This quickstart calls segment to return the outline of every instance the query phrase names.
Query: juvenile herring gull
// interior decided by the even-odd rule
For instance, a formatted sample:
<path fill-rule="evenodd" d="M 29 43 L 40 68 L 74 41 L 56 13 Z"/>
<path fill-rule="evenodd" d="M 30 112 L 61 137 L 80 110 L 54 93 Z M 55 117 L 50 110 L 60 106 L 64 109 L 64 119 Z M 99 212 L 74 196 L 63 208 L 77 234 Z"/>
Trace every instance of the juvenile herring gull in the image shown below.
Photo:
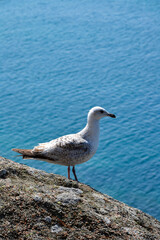
<path fill-rule="evenodd" d="M 99 141 L 99 120 L 104 117 L 110 117 L 115 118 L 115 115 L 108 112 L 102 107 L 93 107 L 88 114 L 87 123 L 84 129 L 79 132 L 75 134 L 71 134 L 63 136 L 46 143 L 41 143 L 37 146 L 32 149 L 18 149 L 16 148 L 12 150 L 21 154 L 24 159 L 36 159 L 66 166 L 68 166 L 68 179 L 70 179 L 70 168 L 72 165 L 72 170 L 76 181 L 78 181 L 75 170 L 75 165 L 80 164 L 87 161 L 95 154 L 98 147 Z"/>

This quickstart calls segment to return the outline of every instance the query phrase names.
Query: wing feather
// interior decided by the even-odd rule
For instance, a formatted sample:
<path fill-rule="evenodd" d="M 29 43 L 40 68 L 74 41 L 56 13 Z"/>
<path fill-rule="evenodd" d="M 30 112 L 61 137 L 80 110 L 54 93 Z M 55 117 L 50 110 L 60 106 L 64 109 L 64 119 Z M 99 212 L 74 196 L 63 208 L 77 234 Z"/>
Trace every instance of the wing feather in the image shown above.
<path fill-rule="evenodd" d="M 87 141 L 77 134 L 72 134 L 70 135 L 66 135 L 46 143 L 42 143 L 37 146 L 33 149 L 33 153 L 45 158 L 52 159 L 56 164 L 60 164 L 67 165 L 74 160 L 81 161 L 88 155 L 89 155 L 91 150 L 90 145 Z"/>

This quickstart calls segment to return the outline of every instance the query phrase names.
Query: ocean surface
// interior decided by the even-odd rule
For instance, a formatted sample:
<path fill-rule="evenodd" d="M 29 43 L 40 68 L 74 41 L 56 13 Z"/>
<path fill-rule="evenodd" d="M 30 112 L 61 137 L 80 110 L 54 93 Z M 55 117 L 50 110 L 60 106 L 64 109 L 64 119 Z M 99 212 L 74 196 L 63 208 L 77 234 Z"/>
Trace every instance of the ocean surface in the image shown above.
<path fill-rule="evenodd" d="M 160 0 L 143 0 L 139 1 L 121 0 L 117 1 L 103 0 L 56 0 L 52 1 L 44 0 L 25 1 L 21 0 L 0 0 L 0 155 L 20 163 L 24 163 L 35 168 L 62 175 L 67 176 L 67 167 L 31 160 L 23 160 L 10 150 L 14 147 L 25 148 L 31 148 L 39 143 L 51 140 L 66 134 L 79 132 L 85 126 L 88 110 L 94 106 L 101 106 L 118 117 L 115 119 L 105 118 L 100 121 L 101 131 L 99 148 L 95 156 L 87 162 L 76 166 L 77 174 L 79 181 L 89 185 L 96 189 L 130 205 L 140 209 L 160 220 L 160 161 L 159 157 L 160 145 Z"/>

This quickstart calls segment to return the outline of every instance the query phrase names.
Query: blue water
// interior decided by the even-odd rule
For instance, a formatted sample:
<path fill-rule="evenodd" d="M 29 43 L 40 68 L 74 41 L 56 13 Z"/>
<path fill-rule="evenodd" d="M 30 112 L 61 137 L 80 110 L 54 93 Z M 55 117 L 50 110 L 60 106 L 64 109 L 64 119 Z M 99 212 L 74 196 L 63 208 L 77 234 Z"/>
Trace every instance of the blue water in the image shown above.
<path fill-rule="evenodd" d="M 53 1 L 43 0 L 26 1 L 22 0 L 0 0 L 0 155 L 36 168 L 62 175 L 67 176 L 67 167 L 31 160 L 25 161 L 19 158 L 15 158 L 15 154 L 10 149 L 14 147 L 25 148 L 31 148 L 40 142 L 45 142 L 66 134 L 77 132 L 85 126 L 87 113 L 91 107 L 99 105 L 105 108 L 112 113 L 116 114 L 116 119 L 106 118 L 101 121 L 101 132 L 99 149 L 94 157 L 89 161 L 76 167 L 79 180 L 117 199 L 146 212 L 160 220 L 160 166 L 159 155 L 160 143 L 159 139 L 160 127 L 160 18 L 160 0 L 143 0 L 139 1 L 121 0 L 117 1 L 101 0 L 57 0 Z"/>

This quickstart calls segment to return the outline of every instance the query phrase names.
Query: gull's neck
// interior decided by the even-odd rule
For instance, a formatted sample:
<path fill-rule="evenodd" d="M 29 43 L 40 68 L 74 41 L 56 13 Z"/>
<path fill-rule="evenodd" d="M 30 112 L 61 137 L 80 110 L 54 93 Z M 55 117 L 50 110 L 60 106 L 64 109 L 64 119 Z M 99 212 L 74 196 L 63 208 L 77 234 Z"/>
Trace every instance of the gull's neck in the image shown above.
<path fill-rule="evenodd" d="M 90 116 L 88 118 L 87 124 L 84 129 L 80 132 L 79 133 L 81 136 L 89 142 L 90 142 L 91 146 L 93 144 L 94 146 L 93 147 L 97 149 L 99 141 L 99 120 L 96 119 Z"/>

